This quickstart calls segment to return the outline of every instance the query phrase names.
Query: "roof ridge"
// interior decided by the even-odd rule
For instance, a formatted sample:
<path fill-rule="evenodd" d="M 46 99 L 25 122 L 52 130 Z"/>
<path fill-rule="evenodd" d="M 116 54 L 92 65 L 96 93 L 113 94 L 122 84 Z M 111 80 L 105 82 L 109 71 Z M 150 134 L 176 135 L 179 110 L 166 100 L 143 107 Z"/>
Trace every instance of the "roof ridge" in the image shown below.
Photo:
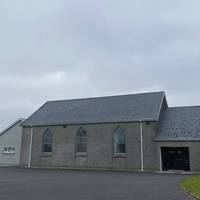
<path fill-rule="evenodd" d="M 94 97 L 79 99 L 64 100 L 52 101 L 48 101 L 44 104 L 29 117 L 23 124 L 24 127 L 28 125 L 33 126 L 38 124 L 57 123 L 70 123 L 73 121 L 74 123 L 87 122 L 112 122 L 116 121 L 117 122 L 126 120 L 127 121 L 134 121 L 138 119 L 144 120 L 142 119 L 150 118 L 156 120 L 157 114 L 159 110 L 161 99 L 165 93 L 160 91 L 158 92 L 153 92 L 133 94 L 119 95 L 114 96 Z M 99 105 L 102 109 L 97 109 Z"/>
<path fill-rule="evenodd" d="M 98 96 L 94 97 L 78 98 L 67 99 L 57 100 L 47 101 L 46 103 L 54 102 L 69 101 L 77 101 L 81 100 L 96 99 L 101 99 L 105 98 L 120 97 L 127 96 L 131 96 L 136 95 L 134 96 L 140 95 L 151 94 L 166 93 L 163 91 L 158 91 L 156 92 L 145 92 L 141 93 L 127 94 L 114 95 L 106 96 Z"/>

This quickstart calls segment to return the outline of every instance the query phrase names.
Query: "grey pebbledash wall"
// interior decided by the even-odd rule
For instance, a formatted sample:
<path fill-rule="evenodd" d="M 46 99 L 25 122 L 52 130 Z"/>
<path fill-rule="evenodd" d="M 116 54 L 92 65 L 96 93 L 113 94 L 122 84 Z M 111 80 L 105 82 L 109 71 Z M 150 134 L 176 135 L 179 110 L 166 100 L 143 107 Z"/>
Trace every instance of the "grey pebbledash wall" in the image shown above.
<path fill-rule="evenodd" d="M 61 126 L 53 126 L 33 127 L 32 155 L 31 156 L 31 167 L 52 167 L 81 168 L 92 168 L 115 169 L 128 169 L 139 170 L 141 169 L 140 126 L 140 122 L 132 122 L 130 123 L 120 123 L 98 124 L 73 125 Z M 158 149 L 154 141 L 156 134 L 157 125 L 156 122 L 148 122 L 150 123 L 143 122 L 143 141 L 144 163 L 144 170 L 159 170 L 159 164 L 156 162 Z M 116 157 L 113 153 L 113 132 L 119 125 L 125 130 L 126 138 L 126 155 L 123 157 Z M 87 156 L 77 156 L 75 153 L 75 136 L 79 127 L 83 127 L 87 132 L 88 137 Z M 23 127 L 23 135 L 21 155 L 21 166 L 28 167 L 28 160 L 30 143 L 31 127 Z M 50 128 L 53 134 L 53 151 L 51 155 L 42 154 L 41 147 L 42 135 L 47 128 Z"/>
<path fill-rule="evenodd" d="M 159 161 L 160 161 L 160 154 L 159 156 L 160 151 L 159 151 L 161 147 L 187 147 L 189 148 L 190 166 L 190 170 L 193 171 L 200 171 L 200 142 L 198 141 L 159 141 L 161 142 L 156 142 L 156 148 L 158 149 L 157 153 L 158 152 L 156 160 Z"/>

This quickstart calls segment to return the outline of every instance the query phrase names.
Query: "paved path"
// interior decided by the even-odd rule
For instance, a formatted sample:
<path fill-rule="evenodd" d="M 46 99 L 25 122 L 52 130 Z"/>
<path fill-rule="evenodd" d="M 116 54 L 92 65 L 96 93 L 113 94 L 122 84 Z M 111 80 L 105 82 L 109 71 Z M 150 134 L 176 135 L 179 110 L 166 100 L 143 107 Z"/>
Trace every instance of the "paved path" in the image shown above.
<path fill-rule="evenodd" d="M 179 182 L 185 177 L 181 175 L 143 174 L 127 172 L 112 172 L 90 171 L 56 170 L 48 170 L 9 168 L 0 168 L 0 200 L 191 200 L 178 186 Z"/>

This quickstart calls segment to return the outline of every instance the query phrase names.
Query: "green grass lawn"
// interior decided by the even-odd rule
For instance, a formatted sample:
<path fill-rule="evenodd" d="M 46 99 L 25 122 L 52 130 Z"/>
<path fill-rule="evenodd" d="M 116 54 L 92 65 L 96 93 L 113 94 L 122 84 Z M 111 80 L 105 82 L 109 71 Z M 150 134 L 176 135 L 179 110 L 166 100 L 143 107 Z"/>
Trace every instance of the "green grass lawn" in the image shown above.
<path fill-rule="evenodd" d="M 189 177 L 188 177 L 182 181 L 180 185 L 181 185 L 181 187 L 185 189 L 187 191 L 191 193 L 200 198 L 200 176 L 191 176 Z"/>

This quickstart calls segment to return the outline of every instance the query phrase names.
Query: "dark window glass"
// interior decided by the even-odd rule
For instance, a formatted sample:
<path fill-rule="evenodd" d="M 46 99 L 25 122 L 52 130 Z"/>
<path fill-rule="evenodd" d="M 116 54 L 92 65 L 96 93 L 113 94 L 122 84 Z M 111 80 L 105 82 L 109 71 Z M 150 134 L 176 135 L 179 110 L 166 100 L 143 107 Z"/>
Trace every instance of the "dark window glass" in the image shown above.
<path fill-rule="evenodd" d="M 114 154 L 121 154 L 126 153 L 126 146 L 125 131 L 120 127 L 119 127 L 115 130 L 114 135 Z"/>
<path fill-rule="evenodd" d="M 53 136 L 50 130 L 48 129 L 47 128 L 43 135 L 42 140 L 42 152 L 45 153 L 51 153 L 52 151 Z"/>
<path fill-rule="evenodd" d="M 87 151 L 87 134 L 84 128 L 80 128 L 77 133 L 76 136 L 76 152 L 79 153 L 86 153 Z"/>

